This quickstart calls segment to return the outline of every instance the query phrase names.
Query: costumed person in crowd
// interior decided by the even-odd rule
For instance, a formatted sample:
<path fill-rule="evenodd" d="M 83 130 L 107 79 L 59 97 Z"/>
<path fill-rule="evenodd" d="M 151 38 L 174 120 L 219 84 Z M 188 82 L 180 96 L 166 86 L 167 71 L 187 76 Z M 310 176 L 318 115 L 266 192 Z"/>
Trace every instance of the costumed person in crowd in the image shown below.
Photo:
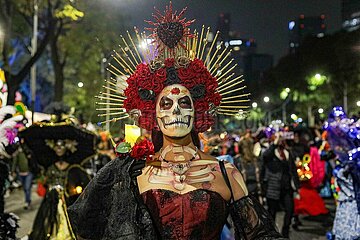
<path fill-rule="evenodd" d="M 137 35 L 141 42 L 148 38 L 155 39 L 142 59 L 130 34 L 128 39 L 123 39 L 125 46 L 120 50 L 126 51 L 129 58 L 123 59 L 120 54 L 115 54 L 114 63 L 118 61 L 126 68 L 121 70 L 110 64 L 111 71 L 128 72 L 130 76 L 125 83 L 110 83 L 113 87 L 126 85 L 125 92 L 111 87 L 118 95 L 113 94 L 112 100 L 124 103 L 125 112 L 119 112 L 118 120 L 130 115 L 136 118 L 140 127 L 152 130 L 152 143 L 147 140 L 139 140 L 131 149 L 126 141 L 119 144 L 116 149 L 119 156 L 101 169 L 74 204 L 69 209 L 69 215 L 75 232 L 81 237 L 87 239 L 218 239 L 229 212 L 233 219 L 237 239 L 267 239 L 280 238 L 273 221 L 257 200 L 248 194 L 245 184 L 238 170 L 232 165 L 218 160 L 200 151 L 198 133 L 206 131 L 215 122 L 211 113 L 233 113 L 240 108 L 236 101 L 240 96 L 238 82 L 228 70 L 232 67 L 223 57 L 217 58 L 211 55 L 217 36 L 208 53 L 204 53 L 206 40 L 209 33 L 190 34 L 188 27 L 192 21 L 186 21 L 182 17 L 184 11 L 173 13 L 171 3 L 163 15 L 158 10 L 155 16 L 156 22 L 150 22 L 153 26 L 153 33 L 150 37 Z M 110 98 L 112 96 L 101 92 L 100 99 Z M 229 95 L 236 87 L 236 97 Z M 222 74 L 216 74 L 218 68 L 222 69 Z M 129 67 L 135 62 L 138 66 Z"/>
<path fill-rule="evenodd" d="M 282 229 L 282 235 L 285 237 L 289 237 L 289 232 L 294 210 L 294 195 L 299 195 L 297 194 L 300 184 L 296 169 L 294 156 L 285 147 L 285 140 L 282 136 L 283 132 L 276 132 L 273 144 L 263 153 L 263 164 L 261 172 L 261 177 L 263 190 L 267 203 L 269 212 L 275 221 L 276 214 L 280 209 L 280 204 L 283 204 L 285 210 L 284 223 Z"/>
<path fill-rule="evenodd" d="M 299 191 L 300 198 L 294 200 L 294 222 L 292 226 L 296 231 L 302 224 L 299 218 L 299 215 L 306 215 L 315 216 L 328 213 L 328 211 L 325 207 L 325 203 L 318 193 L 316 189 L 323 181 L 325 172 L 325 166 L 323 161 L 321 161 L 318 149 L 314 146 L 308 146 L 309 142 L 304 139 L 305 129 L 300 128 L 293 132 L 293 139 L 289 140 L 291 147 L 290 149 L 296 160 L 297 171 L 301 184 Z"/>
<path fill-rule="evenodd" d="M 337 156 L 340 163 L 335 169 L 334 172 L 337 184 L 340 190 L 338 194 L 338 203 L 332 231 L 332 236 L 328 236 L 329 239 L 334 239 L 351 240 L 360 239 L 360 126 L 360 121 L 355 122 L 355 120 L 347 118 L 345 113 L 341 107 L 334 107 L 325 126 L 328 133 L 328 141 L 331 148 Z"/>
<path fill-rule="evenodd" d="M 240 163 L 240 170 L 244 178 L 247 188 L 250 193 L 260 199 L 261 194 L 260 177 L 260 167 L 258 163 L 258 160 L 254 154 L 254 144 L 253 139 L 251 134 L 251 130 L 246 130 L 245 135 L 240 139 L 239 146 L 239 150 L 241 158 Z"/>
<path fill-rule="evenodd" d="M 5 207 L 4 196 L 6 189 L 5 185 L 8 180 L 10 170 L 7 163 L 6 159 L 10 157 L 10 152 L 8 150 L 8 146 L 14 143 L 15 138 L 16 134 L 13 130 L 17 123 L 23 119 L 23 116 L 20 115 L 16 116 L 12 116 L 17 112 L 13 106 L 5 106 L 0 109 L 0 172 L 0 239 L 14 240 L 18 238 L 16 238 L 16 233 L 18 226 L 18 217 L 11 213 L 5 213 L 4 210 Z"/>
<path fill-rule="evenodd" d="M 77 239 L 72 230 L 67 213 L 67 207 L 73 203 L 91 179 L 80 165 L 88 158 L 92 158 L 95 153 L 95 135 L 74 125 L 69 121 L 64 122 L 48 123 L 42 122 L 36 123 L 19 133 L 25 143 L 32 151 L 33 156 L 45 170 L 45 184 L 47 191 L 38 211 L 34 221 L 32 230 L 29 236 L 30 240 L 41 240 L 45 239 L 54 240 L 66 240 Z"/>
<path fill-rule="evenodd" d="M 324 162 L 320 160 L 320 157 L 317 148 L 311 146 L 310 150 L 310 154 L 307 153 L 303 155 L 302 159 L 297 161 L 297 170 L 299 178 L 301 182 L 301 186 L 299 190 L 300 199 L 294 199 L 294 224 L 292 225 L 294 229 L 298 230 L 298 226 L 302 225 L 298 218 L 299 215 L 317 216 L 330 213 L 326 208 L 323 200 L 320 196 L 316 189 L 322 182 L 325 172 L 325 168 Z"/>

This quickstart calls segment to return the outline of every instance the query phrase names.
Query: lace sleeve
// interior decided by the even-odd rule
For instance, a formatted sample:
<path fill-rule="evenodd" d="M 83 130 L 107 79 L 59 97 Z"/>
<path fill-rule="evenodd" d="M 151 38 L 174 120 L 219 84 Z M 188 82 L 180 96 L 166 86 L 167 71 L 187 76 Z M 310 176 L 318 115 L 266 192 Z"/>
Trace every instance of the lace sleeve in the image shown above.
<path fill-rule="evenodd" d="M 106 240 L 115 239 L 156 239 L 156 232 L 149 213 L 146 207 L 141 200 L 138 194 L 138 190 L 136 184 L 136 180 L 132 181 L 130 176 L 132 171 L 132 167 L 137 164 L 133 161 L 138 161 L 127 156 L 125 157 L 116 159 L 111 161 L 101 169 L 93 180 L 89 184 L 83 193 L 69 209 L 69 216 L 75 233 L 81 237 L 87 239 L 102 239 Z"/>
<path fill-rule="evenodd" d="M 130 181 L 127 173 L 125 173 L 131 163 L 129 156 L 122 159 L 118 158 L 111 161 L 102 168 L 87 186 L 84 191 L 73 205 L 68 208 L 69 217 L 75 232 L 83 238 L 100 239 L 104 233 L 108 220 L 109 211 L 111 210 L 112 196 L 111 192 L 115 183 L 119 183 L 128 185 Z"/>
<path fill-rule="evenodd" d="M 279 239 L 283 239 L 281 235 L 277 230 L 276 226 L 271 217 L 268 213 L 258 201 L 255 197 L 248 195 L 230 204 L 230 212 L 235 228 L 236 240 L 244 240 L 242 239 L 250 240 L 258 240 Z"/>

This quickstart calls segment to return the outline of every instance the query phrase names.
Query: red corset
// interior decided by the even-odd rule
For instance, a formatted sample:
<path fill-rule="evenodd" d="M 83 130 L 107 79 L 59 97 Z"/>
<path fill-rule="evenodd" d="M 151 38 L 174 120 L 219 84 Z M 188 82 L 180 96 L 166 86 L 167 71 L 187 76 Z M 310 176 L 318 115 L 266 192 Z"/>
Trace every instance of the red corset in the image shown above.
<path fill-rule="evenodd" d="M 213 191 L 202 189 L 195 190 L 182 195 L 169 190 L 159 189 L 152 189 L 141 194 L 150 212 L 151 216 L 162 239 L 174 239 L 179 240 L 192 239 L 197 240 L 202 239 L 207 240 L 220 239 L 220 235 L 228 214 L 228 208 L 226 202 L 219 193 Z"/>

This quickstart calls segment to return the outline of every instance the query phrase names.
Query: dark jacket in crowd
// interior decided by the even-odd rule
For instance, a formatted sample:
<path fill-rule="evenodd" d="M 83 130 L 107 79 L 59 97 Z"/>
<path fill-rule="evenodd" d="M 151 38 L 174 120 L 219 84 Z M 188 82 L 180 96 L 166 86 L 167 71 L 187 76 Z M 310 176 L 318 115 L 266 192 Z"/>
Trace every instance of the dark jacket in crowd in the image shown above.
<path fill-rule="evenodd" d="M 279 200 L 284 192 L 293 192 L 298 190 L 300 186 L 300 182 L 297 173 L 295 164 L 295 160 L 293 155 L 289 150 L 289 156 L 287 160 L 281 160 L 275 153 L 276 147 L 275 145 L 271 145 L 268 150 L 265 151 L 263 155 L 263 164 L 261 172 L 261 177 L 263 189 L 265 197 L 270 199 Z"/>

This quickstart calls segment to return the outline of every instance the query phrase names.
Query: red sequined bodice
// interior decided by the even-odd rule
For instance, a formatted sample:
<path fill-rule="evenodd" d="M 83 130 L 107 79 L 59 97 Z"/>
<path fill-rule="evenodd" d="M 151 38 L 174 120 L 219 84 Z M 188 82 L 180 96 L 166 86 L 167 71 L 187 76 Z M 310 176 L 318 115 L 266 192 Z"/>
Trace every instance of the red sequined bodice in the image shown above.
<path fill-rule="evenodd" d="M 199 239 L 211 240 L 220 238 L 221 231 L 228 215 L 228 207 L 226 202 L 219 193 L 203 189 L 199 189 L 183 194 L 179 194 L 170 190 L 158 189 L 152 189 L 141 194 L 149 210 L 153 220 L 160 234 L 162 239 L 172 239 L 177 240 L 194 239 L 198 240 Z"/>

